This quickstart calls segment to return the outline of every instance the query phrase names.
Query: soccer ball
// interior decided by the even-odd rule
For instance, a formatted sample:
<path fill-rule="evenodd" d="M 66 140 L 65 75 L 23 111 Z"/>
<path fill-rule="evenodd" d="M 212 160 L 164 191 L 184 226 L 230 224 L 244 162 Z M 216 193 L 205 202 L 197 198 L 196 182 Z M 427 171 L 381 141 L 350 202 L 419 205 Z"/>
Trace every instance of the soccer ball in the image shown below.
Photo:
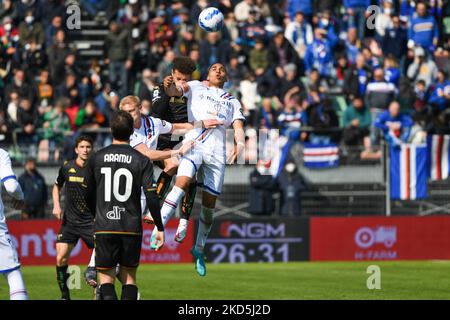
<path fill-rule="evenodd" d="M 218 9 L 214 7 L 209 7 L 202 10 L 202 11 L 199 16 L 198 21 L 199 26 L 204 30 L 208 32 L 215 32 L 220 31 L 223 26 L 224 22 L 224 17 L 221 11 Z"/>

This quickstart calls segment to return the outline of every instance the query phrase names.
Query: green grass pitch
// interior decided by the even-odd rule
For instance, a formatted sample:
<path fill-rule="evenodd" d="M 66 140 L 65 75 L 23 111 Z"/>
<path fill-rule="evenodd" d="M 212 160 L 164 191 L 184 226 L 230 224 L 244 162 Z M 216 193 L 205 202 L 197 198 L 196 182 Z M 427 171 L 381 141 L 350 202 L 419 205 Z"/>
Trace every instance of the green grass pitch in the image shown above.
<path fill-rule="evenodd" d="M 450 299 L 450 261 L 376 262 L 311 262 L 260 264 L 255 263 L 241 264 L 209 264 L 206 278 L 200 278 L 195 272 L 193 264 L 170 264 L 140 265 L 138 272 L 138 283 L 142 299 L 159 300 L 183 299 L 194 300 L 223 299 L 347 299 Z M 36 267 L 24 266 L 22 270 L 31 299 L 43 299 L 52 300 L 59 299 L 59 290 L 57 286 L 54 267 Z M 366 272 L 369 265 L 378 265 L 381 270 L 381 289 L 368 290 L 366 283 L 369 276 Z M 71 291 L 72 299 L 93 299 L 92 291 L 82 280 L 80 289 Z M 0 299 L 9 299 L 7 282 L 3 278 L 0 282 Z M 80 269 L 84 272 L 84 266 Z"/>

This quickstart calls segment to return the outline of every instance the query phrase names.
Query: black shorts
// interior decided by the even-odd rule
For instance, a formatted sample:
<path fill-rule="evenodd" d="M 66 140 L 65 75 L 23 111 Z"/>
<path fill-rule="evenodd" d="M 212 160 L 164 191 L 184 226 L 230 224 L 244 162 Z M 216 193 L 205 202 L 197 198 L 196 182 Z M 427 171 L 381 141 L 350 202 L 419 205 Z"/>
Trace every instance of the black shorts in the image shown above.
<path fill-rule="evenodd" d="M 142 240 L 142 235 L 105 234 L 95 234 L 95 264 L 98 270 L 115 268 L 119 264 L 125 267 L 134 268 L 139 265 Z"/>
<path fill-rule="evenodd" d="M 157 150 L 160 150 L 173 149 L 182 142 L 183 138 L 181 137 L 177 140 L 172 141 L 170 137 L 162 136 L 160 136 L 158 140 L 157 146 Z"/>
<path fill-rule="evenodd" d="M 90 250 L 94 248 L 94 228 L 93 224 L 85 226 L 76 226 L 68 224 L 62 224 L 57 237 L 57 243 L 66 243 L 76 245 L 80 237 Z"/>

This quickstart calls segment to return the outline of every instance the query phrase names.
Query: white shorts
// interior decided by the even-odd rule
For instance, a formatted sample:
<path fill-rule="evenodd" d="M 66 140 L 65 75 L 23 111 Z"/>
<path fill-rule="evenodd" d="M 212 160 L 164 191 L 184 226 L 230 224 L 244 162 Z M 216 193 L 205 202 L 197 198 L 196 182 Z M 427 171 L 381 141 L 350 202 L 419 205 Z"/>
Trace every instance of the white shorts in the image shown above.
<path fill-rule="evenodd" d="M 183 156 L 180 162 L 177 172 L 177 176 L 186 176 L 192 178 L 198 172 L 197 178 L 200 187 L 203 187 L 205 191 L 215 196 L 219 196 L 221 193 L 224 180 L 225 168 L 225 162 L 223 158 L 213 154 L 203 153 L 196 149 Z"/>
<path fill-rule="evenodd" d="M 18 255 L 9 233 L 2 233 L 0 236 L 0 273 L 6 273 L 20 268 L 20 264 Z"/>

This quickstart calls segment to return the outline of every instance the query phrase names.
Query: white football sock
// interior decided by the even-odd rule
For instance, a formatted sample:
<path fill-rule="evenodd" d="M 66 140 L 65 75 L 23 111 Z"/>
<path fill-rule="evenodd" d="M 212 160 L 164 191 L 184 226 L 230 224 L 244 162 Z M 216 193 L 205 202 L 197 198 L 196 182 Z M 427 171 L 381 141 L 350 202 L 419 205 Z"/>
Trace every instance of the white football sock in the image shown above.
<path fill-rule="evenodd" d="M 213 213 L 214 215 L 214 209 L 208 208 L 202 206 L 199 221 L 199 226 L 196 241 L 195 247 L 198 252 L 203 253 L 207 238 L 212 227 L 213 222 L 214 218 Z"/>
<path fill-rule="evenodd" d="M 95 249 L 93 249 L 90 259 L 88 266 L 89 267 L 95 267 Z"/>
<path fill-rule="evenodd" d="M 176 186 L 174 186 L 164 201 L 163 205 L 161 209 L 161 215 L 163 224 L 166 225 L 167 221 L 172 217 L 175 212 L 178 205 L 182 198 L 184 197 L 185 193 L 182 189 Z"/>
<path fill-rule="evenodd" d="M 10 290 L 10 300 L 28 300 L 28 296 L 22 276 L 20 269 L 19 269 L 12 271 L 4 274 L 4 275 L 8 282 Z"/>

